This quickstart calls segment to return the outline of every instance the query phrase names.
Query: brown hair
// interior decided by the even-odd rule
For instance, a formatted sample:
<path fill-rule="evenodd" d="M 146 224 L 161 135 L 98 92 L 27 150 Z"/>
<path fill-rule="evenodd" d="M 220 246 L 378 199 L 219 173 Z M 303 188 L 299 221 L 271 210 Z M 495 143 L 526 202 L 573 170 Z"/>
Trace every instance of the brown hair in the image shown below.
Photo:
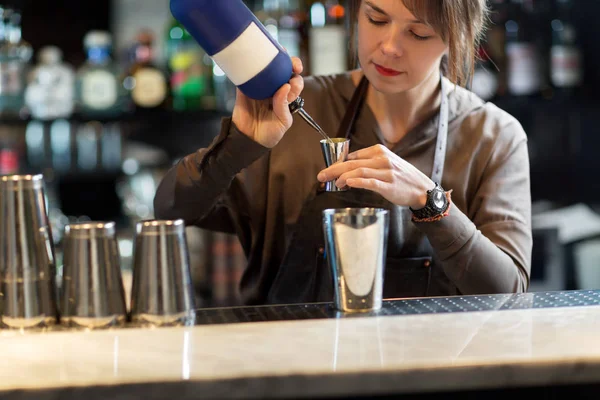
<path fill-rule="evenodd" d="M 488 20 L 489 10 L 485 0 L 401 0 L 405 6 L 415 17 L 431 26 L 441 37 L 444 42 L 448 44 L 449 50 L 449 58 L 443 62 L 444 73 L 450 80 L 459 85 L 464 86 L 470 81 L 474 68 L 477 55 L 477 49 L 484 35 Z M 358 15 L 362 0 L 349 0 L 351 43 L 355 55 L 355 34 Z"/>

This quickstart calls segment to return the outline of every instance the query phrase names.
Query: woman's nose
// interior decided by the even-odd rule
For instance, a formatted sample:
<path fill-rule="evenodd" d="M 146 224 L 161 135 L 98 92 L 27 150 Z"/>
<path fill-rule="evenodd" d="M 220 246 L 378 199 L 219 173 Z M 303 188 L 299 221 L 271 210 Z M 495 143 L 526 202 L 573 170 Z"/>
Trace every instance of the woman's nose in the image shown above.
<path fill-rule="evenodd" d="M 402 43 L 401 34 L 397 29 L 391 28 L 387 34 L 384 37 L 381 44 L 381 50 L 384 55 L 394 57 L 399 57 L 403 55 Z"/>

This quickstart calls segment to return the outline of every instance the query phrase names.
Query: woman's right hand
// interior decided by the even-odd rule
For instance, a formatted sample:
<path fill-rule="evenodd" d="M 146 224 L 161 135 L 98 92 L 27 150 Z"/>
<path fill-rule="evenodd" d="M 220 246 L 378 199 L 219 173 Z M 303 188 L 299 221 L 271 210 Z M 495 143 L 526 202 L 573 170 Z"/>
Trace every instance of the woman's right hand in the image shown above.
<path fill-rule="evenodd" d="M 289 103 L 293 102 L 300 94 L 304 87 L 303 79 L 300 75 L 304 69 L 300 58 L 292 57 L 294 75 L 287 84 L 283 85 L 275 94 L 272 99 L 260 100 L 254 100 L 246 96 L 238 89 L 236 89 L 236 101 L 232 116 L 232 122 L 236 125 L 237 129 L 258 143 L 268 148 L 273 148 L 281 139 L 287 130 L 291 127 L 293 120 L 289 107 Z"/>

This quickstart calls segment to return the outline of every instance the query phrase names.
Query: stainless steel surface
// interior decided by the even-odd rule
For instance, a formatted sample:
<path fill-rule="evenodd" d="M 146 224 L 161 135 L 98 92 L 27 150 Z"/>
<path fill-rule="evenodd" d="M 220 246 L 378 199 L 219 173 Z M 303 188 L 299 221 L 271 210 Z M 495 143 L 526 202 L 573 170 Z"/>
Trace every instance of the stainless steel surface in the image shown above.
<path fill-rule="evenodd" d="M 134 323 L 146 323 L 154 325 L 182 325 L 193 324 L 194 318 L 195 300 L 191 277 L 190 265 L 185 226 L 183 220 L 149 220 L 137 222 L 134 246 L 133 277 L 131 304 L 131 318 Z"/>
<path fill-rule="evenodd" d="M 531 309 L 564 308 L 600 306 L 600 290 L 567 290 L 559 291 L 506 294 L 474 295 L 393 299 L 384 299 L 380 309 L 367 312 L 358 312 L 350 313 L 340 311 L 334 307 L 333 303 L 326 302 L 301 304 L 289 304 L 233 307 L 216 307 L 200 308 L 195 311 L 195 325 L 206 325 L 279 321 L 287 321 L 317 319 L 360 318 L 411 315 L 417 315 L 517 310 Z M 64 332 L 80 330 L 83 328 L 73 328 L 62 325 L 56 325 L 45 328 L 36 329 L 35 332 Z M 148 328 L 147 324 L 133 323 L 125 324 L 124 329 Z"/>
<path fill-rule="evenodd" d="M 58 318 L 56 302 L 56 273 L 54 247 L 46 206 L 43 175 L 12 175 L 0 177 L 0 311 L 3 327 L 21 329 L 46 327 L 55 324 Z"/>
<path fill-rule="evenodd" d="M 314 120 L 304 109 L 304 100 L 300 96 L 296 100 L 289 104 L 289 108 L 291 113 L 293 114 L 297 113 L 314 129 L 328 142 L 332 145 L 332 140 L 326 133 Z"/>
<path fill-rule="evenodd" d="M 337 309 L 344 312 L 365 312 L 379 310 L 382 305 L 382 295 L 384 275 L 385 256 L 386 252 L 389 226 L 389 214 L 387 210 L 372 208 L 348 208 L 344 209 L 329 209 L 323 211 L 323 228 L 326 246 L 326 257 L 334 279 L 335 296 L 334 303 Z"/>
<path fill-rule="evenodd" d="M 105 328 L 115 326 L 123 326 L 126 321 L 127 313 L 124 290 L 120 266 L 120 257 L 115 232 L 115 222 L 93 222 L 70 224 L 65 227 L 65 233 L 63 249 L 63 273 L 60 304 L 62 313 L 61 322 L 66 325 L 78 327 L 93 328 Z"/>
<path fill-rule="evenodd" d="M 350 139 L 340 138 L 332 138 L 330 142 L 325 140 L 320 141 L 322 153 L 327 167 L 339 162 L 343 162 L 347 160 L 350 143 Z M 344 191 L 348 190 L 347 185 L 339 189 L 336 185 L 336 179 L 325 183 L 325 191 Z"/>

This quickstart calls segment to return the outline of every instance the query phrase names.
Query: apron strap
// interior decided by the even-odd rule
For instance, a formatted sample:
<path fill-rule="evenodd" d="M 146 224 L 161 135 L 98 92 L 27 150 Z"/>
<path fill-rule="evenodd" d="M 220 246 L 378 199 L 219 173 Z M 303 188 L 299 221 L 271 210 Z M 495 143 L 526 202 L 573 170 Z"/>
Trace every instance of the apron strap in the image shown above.
<path fill-rule="evenodd" d="M 351 137 L 351 133 L 359 111 L 366 97 L 369 84 L 367 77 L 363 75 L 359 84 L 355 90 L 347 107 L 343 118 L 340 124 L 336 137 L 349 139 Z"/>
<path fill-rule="evenodd" d="M 443 176 L 447 142 L 449 115 L 448 85 L 441 74 L 441 101 L 439 119 L 437 138 L 436 147 L 434 155 L 434 161 L 431 179 L 440 185 Z"/>

